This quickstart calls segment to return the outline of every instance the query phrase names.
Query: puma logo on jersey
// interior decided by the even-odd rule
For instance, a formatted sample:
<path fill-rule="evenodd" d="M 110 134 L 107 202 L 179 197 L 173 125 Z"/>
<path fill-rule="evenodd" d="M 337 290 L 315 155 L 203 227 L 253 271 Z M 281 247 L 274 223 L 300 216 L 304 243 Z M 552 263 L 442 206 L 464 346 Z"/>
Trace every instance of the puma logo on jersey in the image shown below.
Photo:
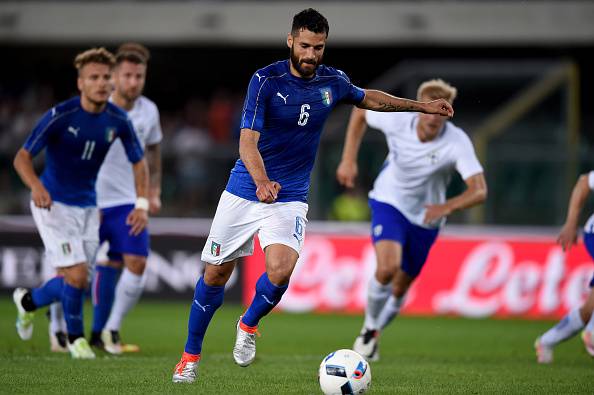
<path fill-rule="evenodd" d="M 261 78 L 264 78 L 264 76 L 261 76 L 257 73 L 254 75 L 257 76 L 260 83 Z"/>
<path fill-rule="evenodd" d="M 67 130 L 71 133 L 76 137 L 78 136 L 78 131 L 80 130 L 80 126 L 79 128 L 74 128 L 73 126 L 69 126 Z"/>
<path fill-rule="evenodd" d="M 287 99 L 289 95 L 288 94 L 285 96 L 284 96 L 279 92 L 277 92 L 277 96 L 283 99 L 284 103 L 287 104 Z"/>

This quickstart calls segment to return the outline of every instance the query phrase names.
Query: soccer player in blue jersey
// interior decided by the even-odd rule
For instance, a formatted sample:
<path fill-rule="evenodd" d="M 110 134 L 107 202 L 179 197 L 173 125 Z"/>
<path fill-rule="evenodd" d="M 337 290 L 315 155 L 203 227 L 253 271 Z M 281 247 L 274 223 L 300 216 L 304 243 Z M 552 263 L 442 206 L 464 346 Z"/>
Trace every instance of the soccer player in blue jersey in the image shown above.
<path fill-rule="evenodd" d="M 88 264 L 92 263 L 98 244 L 99 213 L 96 207 L 95 183 L 99 169 L 112 143 L 117 137 L 122 141 L 128 158 L 133 164 L 135 181 L 138 198 L 135 208 L 127 218 L 132 233 L 139 234 L 147 224 L 148 201 L 147 196 L 148 171 L 141 146 L 126 113 L 108 101 L 111 90 L 110 80 L 115 60 L 113 55 L 103 48 L 95 48 L 77 55 L 74 64 L 78 72 L 77 85 L 81 95 L 56 105 L 42 117 L 14 159 L 14 166 L 22 180 L 31 190 L 31 208 L 33 217 L 45 247 L 46 258 L 61 274 L 35 289 L 17 288 L 12 295 L 17 309 L 17 332 L 23 340 L 31 339 L 33 327 L 33 311 L 56 301 L 62 302 L 68 333 L 68 348 L 73 358 L 90 359 L 96 357 L 83 335 L 83 294 L 88 282 Z M 45 168 L 40 178 L 36 174 L 33 165 L 33 158 L 45 148 L 46 153 Z"/>
<path fill-rule="evenodd" d="M 185 350 L 173 373 L 173 382 L 195 382 L 204 335 L 214 313 L 223 301 L 224 286 L 231 274 L 238 258 L 252 254 L 254 237 L 257 232 L 265 255 L 266 272 L 259 278 L 252 303 L 237 323 L 237 336 L 233 352 L 234 361 L 241 366 L 247 366 L 256 358 L 255 338 L 259 321 L 277 305 L 286 290 L 304 240 L 310 174 L 313 167 L 323 125 L 334 107 L 341 101 L 377 111 L 413 111 L 453 116 L 453 109 L 446 100 L 438 100 L 424 103 L 395 97 L 379 91 L 361 89 L 351 84 L 347 76 L 341 71 L 321 64 L 329 28 L 327 20 L 316 10 L 307 9 L 295 15 L 287 41 L 291 58 L 271 64 L 257 71 L 251 78 L 243 110 L 239 148 L 240 157 L 232 171 L 226 189 L 222 194 L 202 256 L 207 263 L 204 274 L 198 281 L 189 317 L 188 334 Z"/>

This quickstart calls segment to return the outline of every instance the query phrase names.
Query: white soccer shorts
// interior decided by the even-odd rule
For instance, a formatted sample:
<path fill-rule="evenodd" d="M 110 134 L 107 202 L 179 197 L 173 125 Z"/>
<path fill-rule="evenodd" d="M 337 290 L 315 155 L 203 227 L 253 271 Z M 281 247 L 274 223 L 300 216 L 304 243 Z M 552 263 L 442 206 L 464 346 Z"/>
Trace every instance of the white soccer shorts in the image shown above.
<path fill-rule="evenodd" d="M 202 252 L 202 261 L 217 265 L 230 261 L 240 257 L 252 255 L 254 248 L 254 236 L 258 234 L 261 247 L 263 249 L 272 244 L 283 244 L 293 249 L 300 254 L 304 239 L 308 204 L 301 202 L 277 202 L 270 204 L 243 199 L 224 190 L 221 196 L 207 241 Z"/>
<path fill-rule="evenodd" d="M 52 203 L 50 210 L 39 208 L 31 201 L 31 211 L 36 225 L 44 245 L 47 262 L 56 268 L 69 267 L 79 263 L 87 262 L 92 265 L 98 245 L 99 239 L 98 233 L 99 229 L 99 210 L 95 207 L 82 208 L 63 204 L 56 201 Z"/>

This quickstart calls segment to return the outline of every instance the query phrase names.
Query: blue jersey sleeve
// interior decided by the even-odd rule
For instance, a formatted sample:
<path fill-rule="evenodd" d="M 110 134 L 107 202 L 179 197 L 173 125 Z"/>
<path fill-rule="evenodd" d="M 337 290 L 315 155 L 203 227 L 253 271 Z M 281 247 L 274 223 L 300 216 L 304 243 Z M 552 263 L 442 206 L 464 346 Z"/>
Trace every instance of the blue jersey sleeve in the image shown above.
<path fill-rule="evenodd" d="M 246 98 L 244 104 L 240 128 L 246 128 L 261 132 L 263 131 L 266 109 L 266 105 L 268 93 L 266 88 L 268 80 L 263 71 L 257 71 L 252 77 L 249 84 Z"/>
<path fill-rule="evenodd" d="M 143 149 L 140 142 L 137 137 L 132 124 L 130 120 L 125 121 L 127 122 L 122 122 L 122 126 L 119 132 L 119 137 L 123 144 L 128 160 L 132 163 L 137 163 L 142 159 L 144 154 Z"/>
<path fill-rule="evenodd" d="M 352 84 L 350 80 L 346 74 L 340 70 L 336 70 L 337 74 L 341 77 L 341 101 L 350 104 L 356 105 L 360 103 L 364 99 L 365 95 L 365 91 L 362 89 Z"/>
<path fill-rule="evenodd" d="M 55 133 L 57 129 L 55 126 L 59 116 L 55 108 L 53 108 L 45 113 L 35 126 L 24 144 L 23 148 L 29 152 L 32 156 L 36 156 L 47 144 L 50 137 Z"/>

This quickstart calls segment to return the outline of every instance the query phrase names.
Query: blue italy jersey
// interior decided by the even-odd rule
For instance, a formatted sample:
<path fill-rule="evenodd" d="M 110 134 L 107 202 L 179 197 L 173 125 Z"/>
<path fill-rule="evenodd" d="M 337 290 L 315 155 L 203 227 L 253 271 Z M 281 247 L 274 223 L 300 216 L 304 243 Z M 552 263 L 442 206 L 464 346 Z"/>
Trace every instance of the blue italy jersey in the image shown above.
<path fill-rule="evenodd" d="M 40 179 L 53 200 L 72 206 L 87 207 L 96 205 L 95 183 L 99 169 L 112 143 L 116 138 L 120 138 L 125 148 L 129 160 L 134 164 L 143 158 L 143 150 L 137 138 L 132 125 L 125 112 L 111 103 L 107 103 L 106 109 L 100 113 L 89 113 L 82 109 L 79 96 L 59 104 L 46 113 L 38 123 L 25 143 L 23 148 L 35 156 L 45 147 L 46 151 L 45 167 Z"/>
<path fill-rule="evenodd" d="M 299 78 L 290 73 L 289 60 L 277 62 L 257 71 L 250 81 L 242 115 L 241 128 L 251 129 L 260 133 L 258 149 L 263 159 L 266 171 L 270 180 L 278 182 L 282 187 L 277 200 L 281 202 L 296 201 L 306 202 L 309 188 L 310 178 L 324 124 L 332 110 L 339 102 L 358 104 L 363 100 L 365 94 L 363 90 L 351 84 L 348 78 L 342 71 L 322 65 L 317 68 L 315 77 L 309 79 Z M 232 170 L 226 189 L 230 193 L 248 200 L 257 201 L 256 187 L 243 162 L 239 159 Z"/>

